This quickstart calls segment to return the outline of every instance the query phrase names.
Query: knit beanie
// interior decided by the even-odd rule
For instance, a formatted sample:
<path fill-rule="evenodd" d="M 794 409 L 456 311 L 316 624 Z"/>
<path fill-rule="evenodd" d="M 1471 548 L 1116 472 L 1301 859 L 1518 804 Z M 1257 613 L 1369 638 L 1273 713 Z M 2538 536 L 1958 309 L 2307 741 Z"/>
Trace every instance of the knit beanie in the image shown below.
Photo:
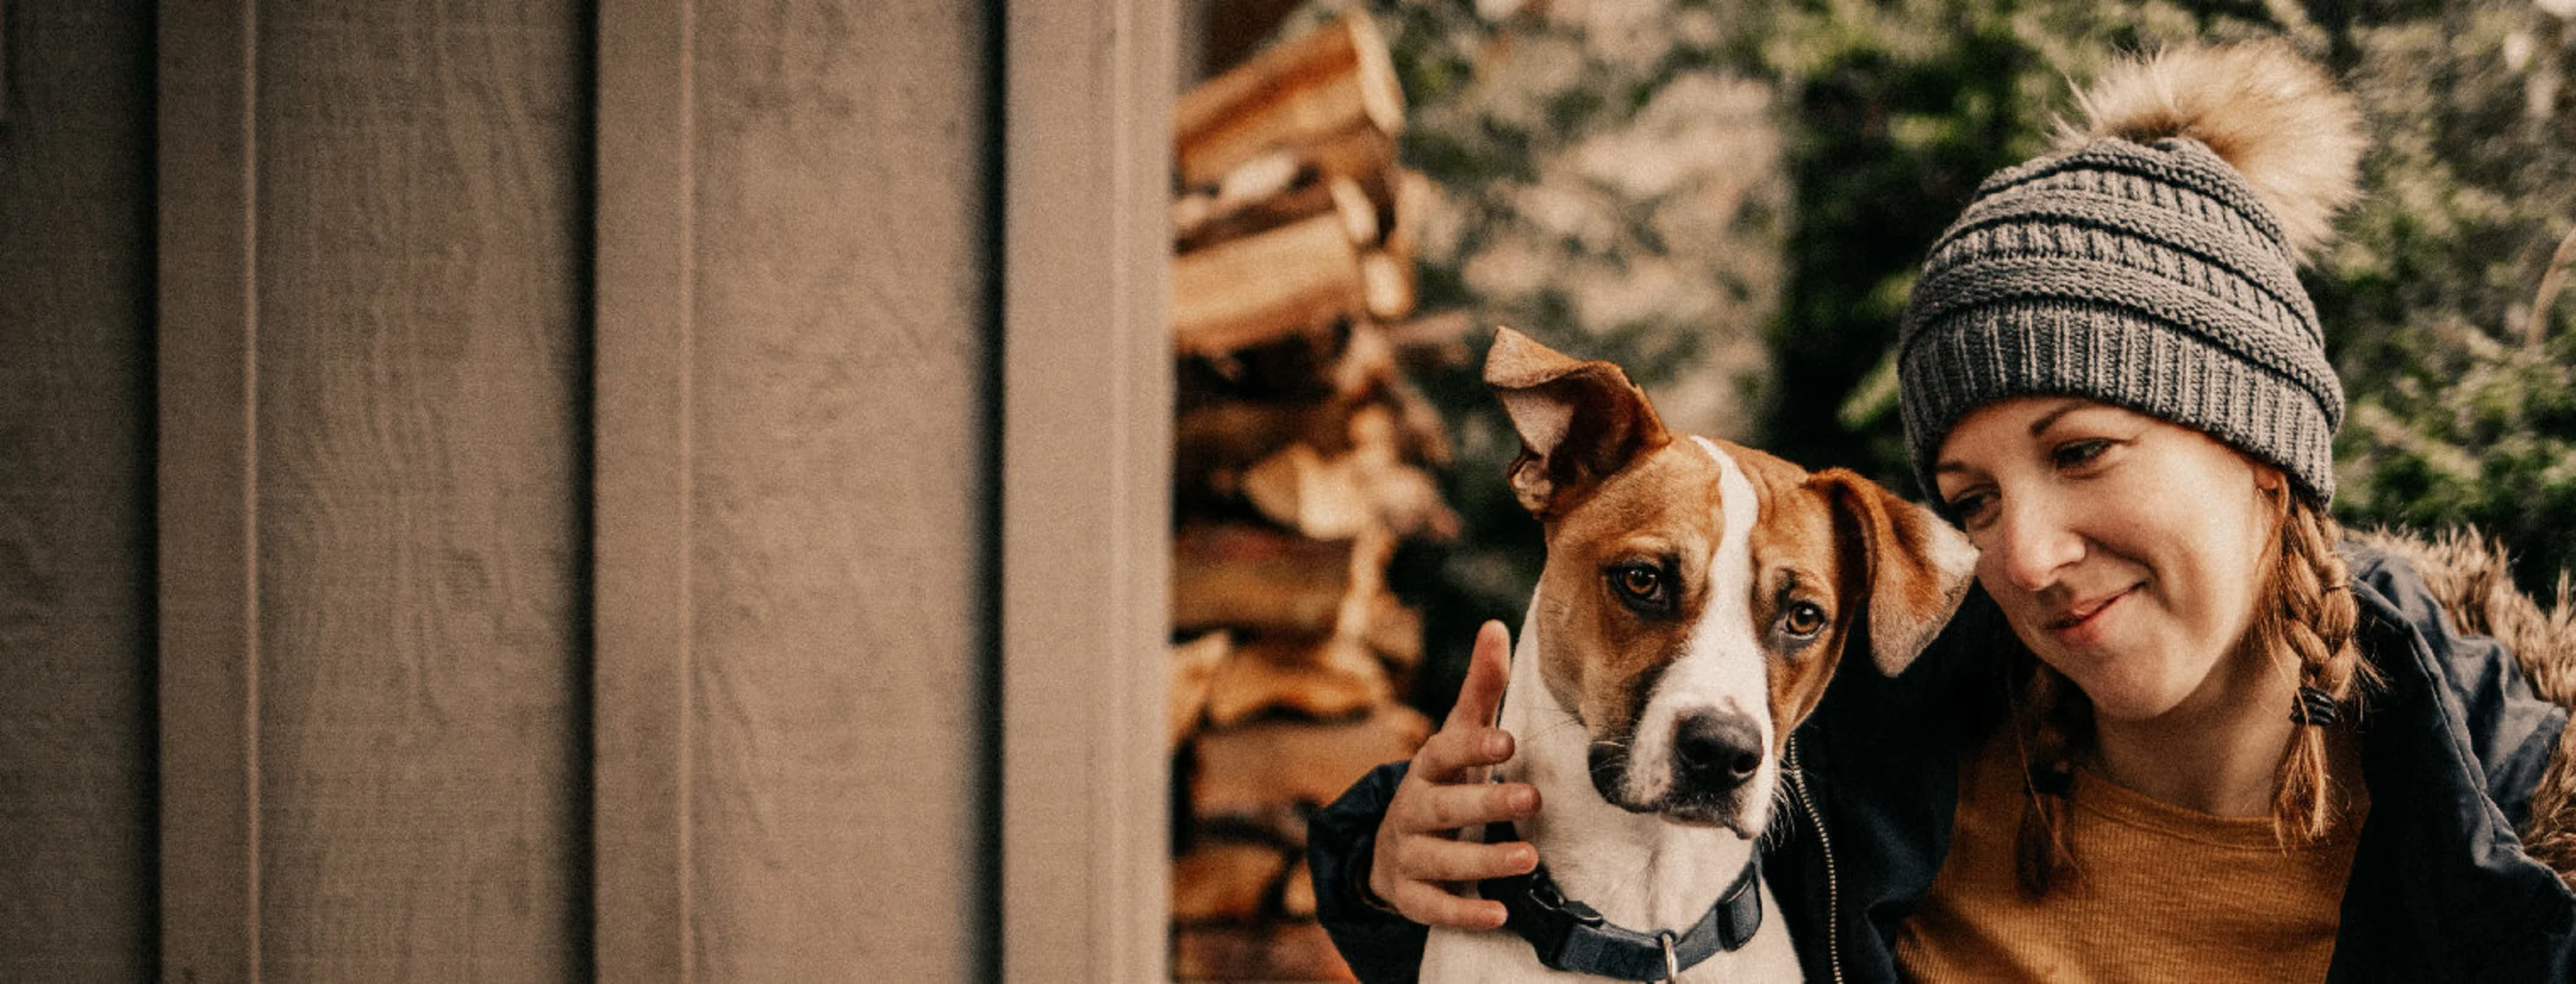
<path fill-rule="evenodd" d="M 2064 394 L 2089 398 L 2194 428 L 2282 470 L 2319 506 L 2334 495 L 2331 446 L 2345 407 L 2314 306 L 2295 275 L 2302 255 L 2326 236 L 2334 211 L 2351 198 L 2362 139 L 2354 104 L 2318 69 L 2276 41 L 2233 46 L 2184 48 L 2120 65 L 2080 97 L 2090 123 L 2061 127 L 2058 152 L 1992 175 L 1930 252 L 1903 317 L 1897 354 L 1903 422 L 1917 477 L 1931 495 L 1934 458 L 1951 427 L 1974 409 L 2013 396 Z"/>

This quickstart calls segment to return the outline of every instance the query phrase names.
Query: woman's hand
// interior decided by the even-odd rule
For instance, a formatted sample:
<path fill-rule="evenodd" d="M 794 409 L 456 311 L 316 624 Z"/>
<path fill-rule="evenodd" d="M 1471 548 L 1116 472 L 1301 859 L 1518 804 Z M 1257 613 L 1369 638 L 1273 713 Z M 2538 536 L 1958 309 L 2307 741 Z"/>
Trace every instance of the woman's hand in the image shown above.
<path fill-rule="evenodd" d="M 1506 914 L 1500 902 L 1463 897 L 1464 886 L 1482 879 L 1526 873 L 1536 866 L 1536 850 L 1524 841 L 1480 845 L 1456 839 L 1459 829 L 1530 816 L 1539 808 L 1538 790 L 1525 783 L 1489 783 L 1490 767 L 1508 760 L 1514 752 L 1513 735 L 1492 725 L 1507 678 L 1508 633 L 1498 621 L 1481 626 L 1458 698 L 1442 728 L 1423 744 L 1392 799 L 1375 838 L 1366 890 L 1405 917 L 1429 925 L 1466 929 L 1493 929 L 1504 925 Z"/>

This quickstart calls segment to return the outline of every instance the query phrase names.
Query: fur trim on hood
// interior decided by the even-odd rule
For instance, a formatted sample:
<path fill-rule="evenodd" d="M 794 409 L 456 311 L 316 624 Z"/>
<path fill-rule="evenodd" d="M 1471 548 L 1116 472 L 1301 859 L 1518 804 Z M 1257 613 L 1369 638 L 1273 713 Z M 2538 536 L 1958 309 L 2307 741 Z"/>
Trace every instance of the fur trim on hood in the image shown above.
<path fill-rule="evenodd" d="M 2406 560 L 2414 567 L 2459 630 L 2493 637 L 2511 649 L 2537 696 L 2576 712 L 2576 608 L 2568 578 L 2562 573 L 2552 603 L 2546 608 L 2516 588 L 2511 578 L 2509 557 L 2501 544 L 2478 534 L 2455 531 L 2427 540 L 2412 534 L 2384 530 L 2353 534 L 2355 540 Z M 2525 851 L 2576 888 L 2576 743 L 2562 739 L 2534 792 L 2522 837 Z"/>

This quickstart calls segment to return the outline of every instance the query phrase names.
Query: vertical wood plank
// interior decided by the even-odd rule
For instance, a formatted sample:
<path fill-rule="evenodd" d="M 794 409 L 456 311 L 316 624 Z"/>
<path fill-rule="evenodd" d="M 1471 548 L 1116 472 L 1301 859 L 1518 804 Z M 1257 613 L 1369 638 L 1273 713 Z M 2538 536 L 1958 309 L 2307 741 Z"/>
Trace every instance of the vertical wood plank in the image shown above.
<path fill-rule="evenodd" d="M 692 464 L 691 922 L 696 970 L 704 980 L 989 980 L 991 608 L 995 275 L 994 6 L 950 0 L 783 0 L 701 7 L 695 30 L 695 269 Z"/>
<path fill-rule="evenodd" d="M 1167 632 L 1170 347 L 1165 308 L 1168 243 L 1161 219 L 1166 207 L 1174 41 L 1170 5 L 1149 0 L 1032 0 L 1007 3 L 1002 589 L 1002 978 L 1011 982 L 1133 981 L 1165 978 L 1166 763 L 1155 715 L 1162 704 L 1162 645 Z"/>
<path fill-rule="evenodd" d="M 257 726 L 258 608 L 255 413 L 256 294 L 254 0 L 229 3 L 163 3 L 158 18 L 159 315 L 158 410 L 160 895 L 163 978 L 172 981 L 250 981 L 260 979 Z"/>
<path fill-rule="evenodd" d="M 691 467 L 693 205 L 692 4 L 689 0 L 603 0 L 598 11 L 597 222 L 595 301 L 594 726 L 595 944 L 599 980 L 644 982 L 691 980 L 690 879 Z"/>
<path fill-rule="evenodd" d="M 582 162 L 588 153 L 589 19 L 582 3 L 426 0 L 261 0 L 257 36 L 257 363 L 259 953 L 263 975 L 278 980 L 564 980 L 586 976 L 591 960 L 588 896 L 585 564 L 589 201 Z"/>
<path fill-rule="evenodd" d="M 144 980 L 154 966 L 154 815 L 153 460 L 153 4 L 147 0 L 19 0 L 0 9 L 0 29 L 16 57 L 0 68 L 0 99 L 41 110 L 0 122 L 0 723 L 0 887 L 0 964 L 0 980 Z"/>

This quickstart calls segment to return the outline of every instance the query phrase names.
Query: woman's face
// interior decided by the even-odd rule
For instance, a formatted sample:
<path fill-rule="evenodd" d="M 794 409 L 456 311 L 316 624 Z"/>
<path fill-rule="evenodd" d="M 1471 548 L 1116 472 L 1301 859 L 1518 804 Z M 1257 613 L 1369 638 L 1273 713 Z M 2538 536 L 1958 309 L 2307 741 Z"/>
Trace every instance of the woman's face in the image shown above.
<path fill-rule="evenodd" d="M 1936 457 L 1937 493 L 1980 551 L 1978 578 L 2024 643 L 2083 690 L 2104 719 L 2138 721 L 2218 700 L 2238 673 L 2215 673 L 2246 632 L 2277 520 L 2268 492 L 2280 488 L 2283 476 L 2195 430 L 2116 407 L 2074 397 L 2022 397 L 1987 405 L 1952 428 Z"/>

